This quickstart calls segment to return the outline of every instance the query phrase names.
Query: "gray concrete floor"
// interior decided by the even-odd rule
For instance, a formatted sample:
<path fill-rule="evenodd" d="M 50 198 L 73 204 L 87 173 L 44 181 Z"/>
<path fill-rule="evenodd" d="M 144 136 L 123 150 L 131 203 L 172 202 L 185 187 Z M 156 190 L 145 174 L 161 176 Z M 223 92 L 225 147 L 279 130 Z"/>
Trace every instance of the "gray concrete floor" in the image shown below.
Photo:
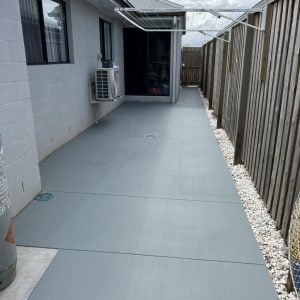
<path fill-rule="evenodd" d="M 27 300 L 45 272 L 49 266 L 58 251 L 57 249 L 50 249 L 31 247 L 27 247 L 17 246 L 17 255 L 18 259 L 17 268 L 17 275 L 13 282 L 5 289 L 0 292 L 0 300 Z"/>
<path fill-rule="evenodd" d="M 69 299 L 140 300 L 253 299 L 276 299 L 274 289 L 231 177 L 211 129 L 197 89 L 186 88 L 181 91 L 180 102 L 176 105 L 156 103 L 126 103 L 41 163 L 43 191 L 54 193 L 54 198 L 47 202 L 32 202 L 16 219 L 16 235 L 19 245 L 36 247 L 57 248 L 59 252 L 31 295 L 30 299 Z M 148 134 L 155 135 L 159 138 L 146 138 Z"/>

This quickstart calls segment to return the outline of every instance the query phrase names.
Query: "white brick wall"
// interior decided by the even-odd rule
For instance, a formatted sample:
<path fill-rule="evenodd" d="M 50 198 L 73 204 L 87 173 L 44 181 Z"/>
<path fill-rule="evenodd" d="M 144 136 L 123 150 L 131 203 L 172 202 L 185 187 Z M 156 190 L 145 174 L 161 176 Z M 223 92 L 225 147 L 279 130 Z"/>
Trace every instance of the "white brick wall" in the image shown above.
<path fill-rule="evenodd" d="M 6 170 L 13 215 L 15 215 L 23 209 L 34 197 L 40 190 L 40 179 L 37 155 L 33 116 L 31 104 L 31 98 L 28 80 L 27 68 L 25 60 L 25 55 L 20 17 L 19 0 L 0 0 L 0 132 L 3 141 L 5 165 Z"/>
<path fill-rule="evenodd" d="M 98 9 L 84 0 L 67 0 L 66 2 L 69 30 L 70 47 L 71 53 L 74 53 L 73 62 L 69 64 L 43 65 L 28 66 L 30 87 L 31 91 L 33 112 L 36 129 L 36 136 L 39 160 L 43 160 L 47 156 L 93 124 L 97 118 L 101 118 L 117 106 L 121 102 L 111 103 L 104 103 L 100 105 L 92 107 L 89 102 L 88 80 L 93 79 L 95 70 L 98 64 L 97 56 L 100 52 L 99 25 L 99 17 L 104 18 L 113 23 L 113 47 L 115 61 L 120 66 L 121 84 L 121 91 L 124 92 L 123 49 L 123 34 L 122 23 L 106 15 L 102 15 Z M 97 2 L 101 5 L 101 0 Z"/>
<path fill-rule="evenodd" d="M 116 107 L 120 103 L 105 103 L 94 108 L 89 104 L 88 81 L 92 79 L 98 62 L 96 57 L 100 51 L 99 32 L 99 16 L 113 22 L 113 33 L 114 55 L 116 63 L 120 66 L 121 84 L 121 91 L 124 92 L 123 47 L 123 36 L 122 23 L 108 16 L 102 15 L 97 8 L 83 0 L 75 0 L 69 1 L 68 14 L 71 21 L 69 25 L 71 44 L 71 51 L 74 55 L 74 62 L 70 64 L 31 66 L 26 65 L 25 53 L 20 15 L 19 0 L 0 0 L 0 128 L 4 149 L 5 163 L 13 214 L 14 216 L 27 205 L 41 189 L 41 185 L 38 162 L 94 123 L 96 118 L 101 118 Z"/>

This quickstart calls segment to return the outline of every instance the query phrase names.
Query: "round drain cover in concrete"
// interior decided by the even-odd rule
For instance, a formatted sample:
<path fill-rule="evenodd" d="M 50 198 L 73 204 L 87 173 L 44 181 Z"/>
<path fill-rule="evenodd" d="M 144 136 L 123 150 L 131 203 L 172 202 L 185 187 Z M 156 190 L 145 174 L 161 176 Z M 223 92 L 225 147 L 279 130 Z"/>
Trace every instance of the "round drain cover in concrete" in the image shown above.
<path fill-rule="evenodd" d="M 54 197 L 53 194 L 49 193 L 41 193 L 37 195 L 35 199 L 37 201 L 43 202 L 51 200 Z"/>
<path fill-rule="evenodd" d="M 158 139 L 158 135 L 153 133 L 148 133 L 150 134 L 146 134 L 145 137 L 151 139 Z"/>

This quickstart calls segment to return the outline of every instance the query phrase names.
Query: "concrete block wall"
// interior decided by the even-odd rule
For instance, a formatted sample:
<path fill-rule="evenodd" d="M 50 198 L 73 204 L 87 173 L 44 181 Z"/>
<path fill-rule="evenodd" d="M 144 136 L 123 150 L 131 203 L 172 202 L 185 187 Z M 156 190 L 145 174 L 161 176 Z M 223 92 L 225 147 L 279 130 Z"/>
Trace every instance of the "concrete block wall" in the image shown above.
<path fill-rule="evenodd" d="M 14 216 L 21 211 L 35 196 L 41 189 L 34 125 L 30 91 L 28 77 L 20 16 L 19 0 L 1 0 L 0 3 L 0 133 L 2 137 L 4 150 L 5 168 L 7 176 L 10 197 L 12 205 L 12 211 Z"/>
<path fill-rule="evenodd" d="M 70 64 L 40 65 L 28 66 L 30 87 L 31 91 L 33 111 L 36 129 L 36 136 L 39 160 L 42 160 L 55 150 L 60 147 L 90 126 L 98 119 L 104 116 L 121 103 L 120 101 L 113 103 L 104 103 L 100 105 L 91 106 L 89 102 L 89 97 L 88 82 L 94 78 L 94 73 L 96 68 L 99 63 L 97 57 L 100 52 L 99 23 L 99 18 L 105 19 L 111 22 L 113 26 L 113 51 L 116 64 L 120 66 L 121 93 L 124 93 L 123 48 L 123 34 L 122 23 L 110 16 L 102 14 L 100 10 L 84 0 L 67 0 L 66 2 L 71 60 Z"/>

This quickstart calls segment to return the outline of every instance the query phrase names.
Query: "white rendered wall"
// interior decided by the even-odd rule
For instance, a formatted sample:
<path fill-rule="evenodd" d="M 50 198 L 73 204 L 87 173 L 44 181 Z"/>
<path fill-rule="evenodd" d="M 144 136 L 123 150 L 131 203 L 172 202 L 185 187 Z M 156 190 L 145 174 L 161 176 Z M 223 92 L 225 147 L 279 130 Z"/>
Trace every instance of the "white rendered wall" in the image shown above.
<path fill-rule="evenodd" d="M 15 215 L 23 209 L 35 196 L 40 190 L 40 179 L 34 129 L 34 124 L 31 103 L 31 98 L 28 80 L 27 68 L 25 60 L 25 54 L 20 16 L 19 0 L 0 0 L 0 133 L 2 137 L 4 152 L 5 166 L 13 215 Z"/>
<path fill-rule="evenodd" d="M 108 16 L 102 15 L 96 7 L 82 0 L 66 1 L 71 58 L 72 63 L 66 64 L 28 66 L 34 119 L 36 128 L 36 135 L 39 160 L 43 160 L 47 156 L 93 124 L 98 119 L 104 116 L 121 103 L 104 103 L 100 105 L 90 106 L 89 99 L 88 83 L 94 76 L 95 69 L 98 64 L 97 56 L 100 52 L 99 29 L 99 19 L 100 17 L 112 22 L 113 30 L 113 48 L 115 63 L 120 66 L 121 93 L 124 94 L 123 45 L 123 34 L 122 23 Z"/>

